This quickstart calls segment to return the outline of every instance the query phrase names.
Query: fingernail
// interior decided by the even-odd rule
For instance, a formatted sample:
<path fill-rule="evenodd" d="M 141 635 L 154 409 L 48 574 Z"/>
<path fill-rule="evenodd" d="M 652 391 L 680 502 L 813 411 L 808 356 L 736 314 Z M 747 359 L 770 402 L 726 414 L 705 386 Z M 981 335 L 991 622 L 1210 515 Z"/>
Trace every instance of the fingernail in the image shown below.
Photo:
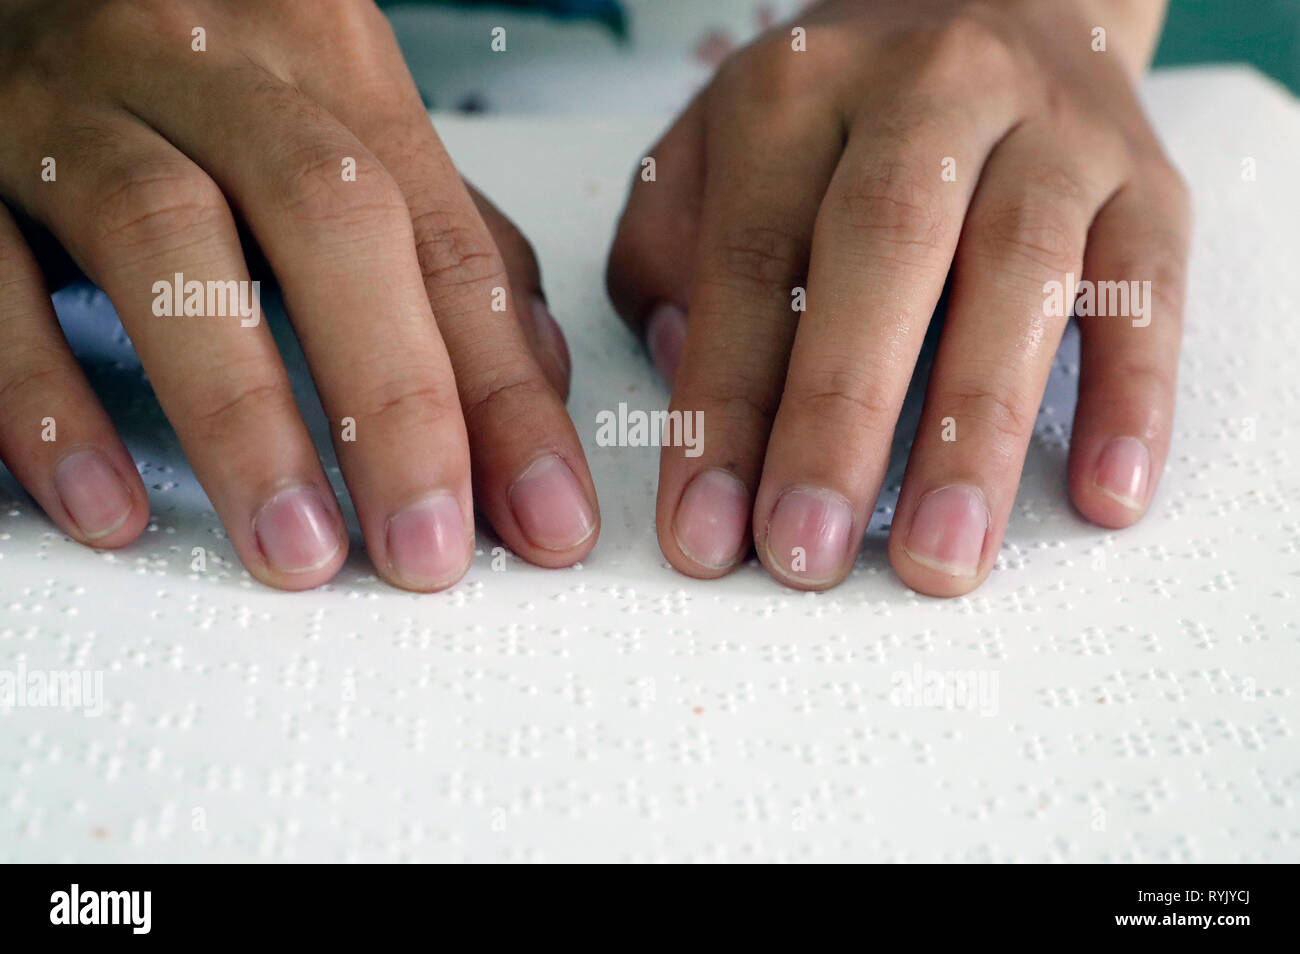
<path fill-rule="evenodd" d="M 667 303 L 660 303 L 653 308 L 646 320 L 646 339 L 649 352 L 654 363 L 668 384 L 673 383 L 681 358 L 686 336 L 686 316 L 680 307 Z"/>
<path fill-rule="evenodd" d="M 402 510 L 389 519 L 386 532 L 387 553 L 392 571 L 404 582 L 416 588 L 432 588 L 453 582 L 463 574 L 471 558 L 469 537 L 459 501 L 450 493 L 440 492 L 429 496 Z"/>
<path fill-rule="evenodd" d="M 131 513 L 132 499 L 126 485 L 103 453 L 96 448 L 84 448 L 70 453 L 58 464 L 54 476 L 55 489 L 61 501 L 86 538 L 94 540 L 107 536 L 122 526 Z"/>
<path fill-rule="evenodd" d="M 982 494 L 978 489 L 965 485 L 953 485 L 929 492 L 919 502 L 904 549 L 917 563 L 955 577 L 977 576 L 985 538 L 990 522 L 990 515 Z"/>
<path fill-rule="evenodd" d="M 532 307 L 532 313 L 540 344 L 556 362 L 566 379 L 571 371 L 571 360 L 564 336 L 556 320 L 543 299 L 534 297 Z"/>
<path fill-rule="evenodd" d="M 581 485 L 569 466 L 557 455 L 547 455 L 533 462 L 513 484 L 508 493 L 511 509 L 524 534 L 533 545 L 548 550 L 567 550 L 581 543 L 593 532 L 595 524 L 592 510 Z"/>
<path fill-rule="evenodd" d="M 264 504 L 254 519 L 254 533 L 268 564 L 275 570 L 285 573 L 305 573 L 321 568 L 334 558 L 342 545 L 333 515 L 318 491 L 307 485 L 278 492 Z"/>
<path fill-rule="evenodd" d="M 849 537 L 853 523 L 853 514 L 847 502 L 837 494 L 816 488 L 795 488 L 785 492 L 779 499 L 769 524 L 767 543 L 770 559 L 791 577 L 812 582 L 832 580 L 839 575 L 848 552 Z"/>
<path fill-rule="evenodd" d="M 1151 464 L 1149 451 L 1143 442 L 1133 437 L 1119 437 L 1111 440 L 1100 455 L 1094 480 L 1099 491 L 1131 509 L 1141 510 L 1145 502 Z"/>
<path fill-rule="evenodd" d="M 729 566 L 739 561 L 751 512 L 750 496 L 744 485 L 733 475 L 721 469 L 710 469 L 699 474 L 691 480 L 683 494 L 674 518 L 674 532 L 678 546 L 689 557 L 700 566 L 717 569 Z"/>

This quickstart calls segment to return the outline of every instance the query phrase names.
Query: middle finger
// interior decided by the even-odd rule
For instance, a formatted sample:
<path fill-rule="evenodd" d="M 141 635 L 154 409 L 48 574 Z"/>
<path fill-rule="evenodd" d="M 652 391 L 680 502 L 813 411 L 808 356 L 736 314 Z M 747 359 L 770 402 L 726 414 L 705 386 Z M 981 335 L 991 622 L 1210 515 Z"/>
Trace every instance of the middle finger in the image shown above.
<path fill-rule="evenodd" d="M 208 170 L 250 226 L 278 279 L 332 428 L 335 445 L 374 566 L 389 582 L 412 589 L 435 590 L 452 584 L 464 574 L 473 553 L 473 524 L 467 439 L 451 365 L 423 287 L 408 208 L 401 190 L 380 163 L 344 126 L 291 85 L 252 63 L 206 59 L 173 72 L 168 90 L 129 85 L 121 92 L 128 106 Z"/>
<path fill-rule="evenodd" d="M 773 428 L 754 514 L 754 533 L 760 559 L 779 580 L 798 588 L 822 588 L 840 582 L 851 569 L 888 461 L 894 427 L 931 314 L 939 299 L 960 231 L 960 223 L 986 155 L 1018 117 L 1014 98 L 990 97 L 980 114 L 954 110 L 951 97 L 893 105 L 894 112 L 866 110 L 874 119 L 855 128 L 818 214 L 809 279 L 809 307 L 796 338 L 785 390 Z"/>

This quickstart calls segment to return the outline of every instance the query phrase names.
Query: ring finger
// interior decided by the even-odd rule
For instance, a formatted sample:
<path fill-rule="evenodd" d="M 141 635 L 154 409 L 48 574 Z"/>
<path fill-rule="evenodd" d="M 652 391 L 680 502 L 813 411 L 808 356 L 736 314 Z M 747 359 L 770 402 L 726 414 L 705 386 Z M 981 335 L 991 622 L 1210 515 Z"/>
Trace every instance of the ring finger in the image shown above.
<path fill-rule="evenodd" d="M 990 157 L 967 217 L 955 262 L 947 320 L 931 374 L 923 416 L 912 449 L 890 537 L 891 562 L 905 583 L 917 590 L 935 596 L 955 596 L 975 588 L 991 571 L 1014 500 L 1025 456 L 1052 361 L 1073 304 L 1073 286 L 1063 290 L 1063 308 L 1048 307 L 1044 294 L 1049 282 L 1069 283 L 1068 276 L 1080 274 L 1089 222 L 1125 174 L 1123 150 L 1106 136 L 1089 137 L 1030 121 L 1019 126 Z M 1042 144 L 1067 141 L 1092 141 L 1087 162 Z"/>

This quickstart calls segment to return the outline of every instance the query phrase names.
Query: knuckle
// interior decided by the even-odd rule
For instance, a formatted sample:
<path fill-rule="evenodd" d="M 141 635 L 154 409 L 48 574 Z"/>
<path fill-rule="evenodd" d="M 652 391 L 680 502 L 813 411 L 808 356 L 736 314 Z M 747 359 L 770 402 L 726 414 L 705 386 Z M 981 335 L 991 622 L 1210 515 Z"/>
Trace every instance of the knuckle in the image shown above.
<path fill-rule="evenodd" d="M 1152 266 L 1148 266 L 1149 279 L 1152 283 L 1151 294 L 1157 308 L 1171 319 L 1180 323 L 1185 304 L 1187 273 L 1187 263 L 1180 258 L 1161 258 Z"/>
<path fill-rule="evenodd" d="M 806 241 L 785 230 L 771 226 L 754 224 L 725 225 L 717 245 L 720 267 L 725 277 L 743 284 L 758 286 L 764 289 L 787 289 L 797 282 L 807 261 L 808 250 Z"/>
<path fill-rule="evenodd" d="M 338 35 L 354 38 L 374 29 L 378 21 L 383 20 L 375 3 L 370 0 L 328 0 L 328 2 L 304 4 L 296 2 L 282 4 L 292 13 L 308 14 L 314 24 L 323 25 Z"/>
<path fill-rule="evenodd" d="M 40 397 L 44 398 L 67 381 L 66 368 L 53 353 L 32 353 L 42 349 L 29 349 L 29 353 L 9 355 L 13 366 L 7 375 L 0 379 L 0 421 L 6 421 L 11 410 L 16 416 L 26 410 L 26 401 Z"/>
<path fill-rule="evenodd" d="M 707 379 L 696 381 L 689 397 L 689 406 L 706 410 L 706 416 L 716 415 L 724 421 L 724 430 L 738 439 L 746 440 L 750 439 L 765 440 L 778 409 L 779 395 L 767 389 L 755 389 L 754 381 L 733 370 L 709 375 Z"/>
<path fill-rule="evenodd" d="M 369 389 L 359 403 L 356 417 L 369 421 L 386 419 L 413 422 L 414 426 L 425 427 L 430 420 L 440 420 L 459 412 L 459 400 L 450 385 L 437 384 L 431 372 L 421 371 L 400 376 Z"/>
<path fill-rule="evenodd" d="M 934 30 L 933 38 L 936 48 L 947 53 L 950 57 L 963 59 L 968 62 L 979 62 L 982 58 L 1000 55 L 1008 49 L 1003 36 L 987 22 L 970 11 L 950 17 Z"/>
<path fill-rule="evenodd" d="M 1181 172 L 1162 155 L 1144 162 L 1138 170 L 1137 176 L 1162 204 L 1172 211 L 1179 225 L 1186 227 L 1190 218 L 1192 195 L 1190 187 Z"/>
<path fill-rule="evenodd" d="M 124 67 L 146 39 L 153 37 L 183 37 L 186 44 L 190 42 L 191 31 L 206 21 L 196 13 L 196 4 L 190 0 L 101 0 L 101 2 L 77 5 L 76 15 L 62 17 L 59 30 L 49 30 L 37 23 L 32 24 L 39 51 L 36 58 L 62 74 L 76 65 L 69 55 L 72 50 L 81 61 Z"/>
<path fill-rule="evenodd" d="M 1107 376 L 1115 381 L 1123 381 L 1124 387 L 1116 392 L 1126 404 L 1131 405 L 1138 402 L 1133 401 L 1133 395 L 1159 396 L 1164 401 L 1172 400 L 1175 384 L 1174 369 L 1169 366 L 1160 364 L 1145 357 L 1126 357 L 1107 370 Z"/>
<path fill-rule="evenodd" d="M 942 84 L 955 83 L 968 84 L 972 75 L 980 75 L 982 87 L 1012 80 L 1016 72 L 1017 54 L 1005 36 L 972 9 L 964 13 L 953 15 L 940 23 L 918 28 L 899 49 L 914 62 L 921 62 L 921 75 Z"/>
<path fill-rule="evenodd" d="M 279 199 L 288 214 L 310 226 L 333 228 L 346 227 L 404 227 L 410 219 L 403 194 L 393 177 L 372 157 L 361 155 L 354 156 L 357 163 L 355 181 L 345 181 L 342 174 L 343 151 L 327 149 L 292 158 L 279 192 Z"/>
<path fill-rule="evenodd" d="M 350 86 L 374 105 L 374 111 L 383 111 L 395 101 L 394 89 L 385 78 L 391 75 L 393 65 L 400 55 L 391 25 L 375 0 L 261 0 L 260 6 L 274 6 L 276 15 L 286 23 L 289 30 L 302 35 L 316 47 L 328 48 L 334 72 L 346 77 Z M 387 142 L 381 132 L 367 142 Z"/>
<path fill-rule="evenodd" d="M 1029 166 L 1025 171 L 1020 184 L 1023 201 L 1043 200 L 1045 206 L 1055 203 L 1068 203 L 1067 208 L 1072 211 L 1087 204 L 1092 191 L 1086 179 L 1067 156 L 1060 155 L 1049 161 L 1040 161 Z M 1112 136 L 1099 131 L 1091 140 L 1105 143 L 1098 146 L 1098 152 L 1111 148 L 1117 140 Z"/>
<path fill-rule="evenodd" d="M 1019 441 L 1026 440 L 1031 433 L 1037 417 L 1037 404 L 1026 401 L 1022 395 L 1007 387 L 997 387 L 984 384 L 972 384 L 946 390 L 940 403 L 945 412 L 961 420 L 966 419 L 978 421 L 996 434 Z"/>
<path fill-rule="evenodd" d="M 867 370 L 845 367 L 819 371 L 796 387 L 788 387 L 787 398 L 814 420 L 852 420 L 855 425 L 867 427 L 885 422 L 885 426 L 892 428 L 897 411 L 889 397 L 879 386 L 880 376 L 871 374 Z"/>
<path fill-rule="evenodd" d="M 488 419 L 498 426 L 510 427 L 517 425 L 535 427 L 538 409 L 554 399 L 554 392 L 544 379 L 534 374 L 521 374 L 516 370 L 513 374 L 500 376 L 471 396 L 466 403 L 464 414 L 467 427 L 475 431 Z"/>
<path fill-rule="evenodd" d="M 716 73 L 714 87 L 725 98 L 735 102 L 777 105 L 804 97 L 814 91 L 818 84 L 818 74 L 815 68 L 820 59 L 799 54 L 792 49 L 790 34 L 778 31 L 762 38 L 734 53 L 725 60 Z M 810 48 L 823 48 L 814 38 L 808 37 Z"/>
<path fill-rule="evenodd" d="M 1108 279 L 1128 281 L 1151 281 L 1151 295 L 1161 304 L 1181 309 L 1188 273 L 1185 236 L 1158 226 L 1151 231 L 1132 236 L 1120 248 L 1113 248 L 1103 253 L 1105 257 L 1101 270 Z"/>
<path fill-rule="evenodd" d="M 91 6 L 95 8 L 91 13 L 92 21 L 89 25 L 97 28 L 91 32 L 117 32 L 119 36 L 123 32 L 139 33 L 141 29 L 171 32 L 176 31 L 187 36 L 194 25 L 191 3 L 185 2 L 171 2 L 167 0 L 109 0 Z"/>
<path fill-rule="evenodd" d="M 992 202 L 979 213 L 972 216 L 971 237 L 973 245 L 995 260 L 1010 258 L 1021 260 L 1051 273 L 1062 273 L 1077 269 L 1083 243 L 1082 234 L 1077 236 L 1056 204 L 1022 197 Z"/>
<path fill-rule="evenodd" d="M 500 253 L 486 234 L 465 220 L 464 216 L 450 211 L 435 209 L 420 213 L 413 221 L 417 256 L 425 281 L 444 288 L 480 284 L 506 285 L 507 280 L 505 265 Z"/>
<path fill-rule="evenodd" d="M 94 206 L 94 216 L 100 240 L 109 240 L 121 246 L 134 247 L 160 242 L 183 235 L 207 234 L 224 222 L 228 214 L 224 196 L 214 182 L 198 169 L 182 161 L 163 159 L 124 163 L 108 172 L 97 190 L 100 197 Z"/>
<path fill-rule="evenodd" d="M 1148 257 L 1125 260 L 1115 274 L 1127 281 L 1150 282 L 1150 298 L 1156 312 L 1150 316 L 1153 321 L 1159 318 L 1181 323 L 1185 302 L 1187 274 L 1187 263 L 1180 257 L 1164 255 L 1155 259 Z"/>
<path fill-rule="evenodd" d="M 207 439 L 217 441 L 247 433 L 251 420 L 264 420 L 268 415 L 286 410 L 294 403 L 286 381 L 250 376 L 245 379 L 208 388 L 195 393 L 190 411 L 186 416 L 189 425 L 196 428 Z"/>
<path fill-rule="evenodd" d="M 937 250 L 945 245 L 951 228 L 951 218 L 946 209 L 944 198 L 937 188 L 927 185 L 915 169 L 904 163 L 891 162 L 856 175 L 853 180 L 838 196 L 838 210 L 851 229 L 871 234 L 888 245 L 931 251 Z"/>

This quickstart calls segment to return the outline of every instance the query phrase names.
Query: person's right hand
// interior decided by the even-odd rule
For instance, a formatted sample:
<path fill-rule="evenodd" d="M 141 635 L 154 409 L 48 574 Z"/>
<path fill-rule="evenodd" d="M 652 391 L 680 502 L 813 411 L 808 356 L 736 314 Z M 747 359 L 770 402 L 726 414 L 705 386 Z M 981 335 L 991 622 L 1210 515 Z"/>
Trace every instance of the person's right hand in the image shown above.
<path fill-rule="evenodd" d="M 562 403 L 569 369 L 563 338 L 546 308 L 532 251 L 511 224 L 464 186 L 429 121 L 385 19 L 369 0 L 0 0 L 0 198 L 43 225 L 112 301 L 197 474 L 249 573 L 272 586 L 301 590 L 329 580 L 344 562 L 348 541 L 342 515 L 290 392 L 287 376 L 265 323 L 233 317 L 158 317 L 156 282 L 248 282 L 236 221 L 246 225 L 275 273 L 332 426 L 338 456 L 375 568 L 391 584 L 417 590 L 442 589 L 462 577 L 474 553 L 474 502 L 513 551 L 541 566 L 570 565 L 591 550 L 599 528 L 596 495 L 577 435 Z M 0 204 L 0 457 L 60 528 L 89 546 L 118 547 L 136 538 L 148 520 L 147 495 L 130 458 L 61 336 L 36 259 L 4 206 Z"/>

